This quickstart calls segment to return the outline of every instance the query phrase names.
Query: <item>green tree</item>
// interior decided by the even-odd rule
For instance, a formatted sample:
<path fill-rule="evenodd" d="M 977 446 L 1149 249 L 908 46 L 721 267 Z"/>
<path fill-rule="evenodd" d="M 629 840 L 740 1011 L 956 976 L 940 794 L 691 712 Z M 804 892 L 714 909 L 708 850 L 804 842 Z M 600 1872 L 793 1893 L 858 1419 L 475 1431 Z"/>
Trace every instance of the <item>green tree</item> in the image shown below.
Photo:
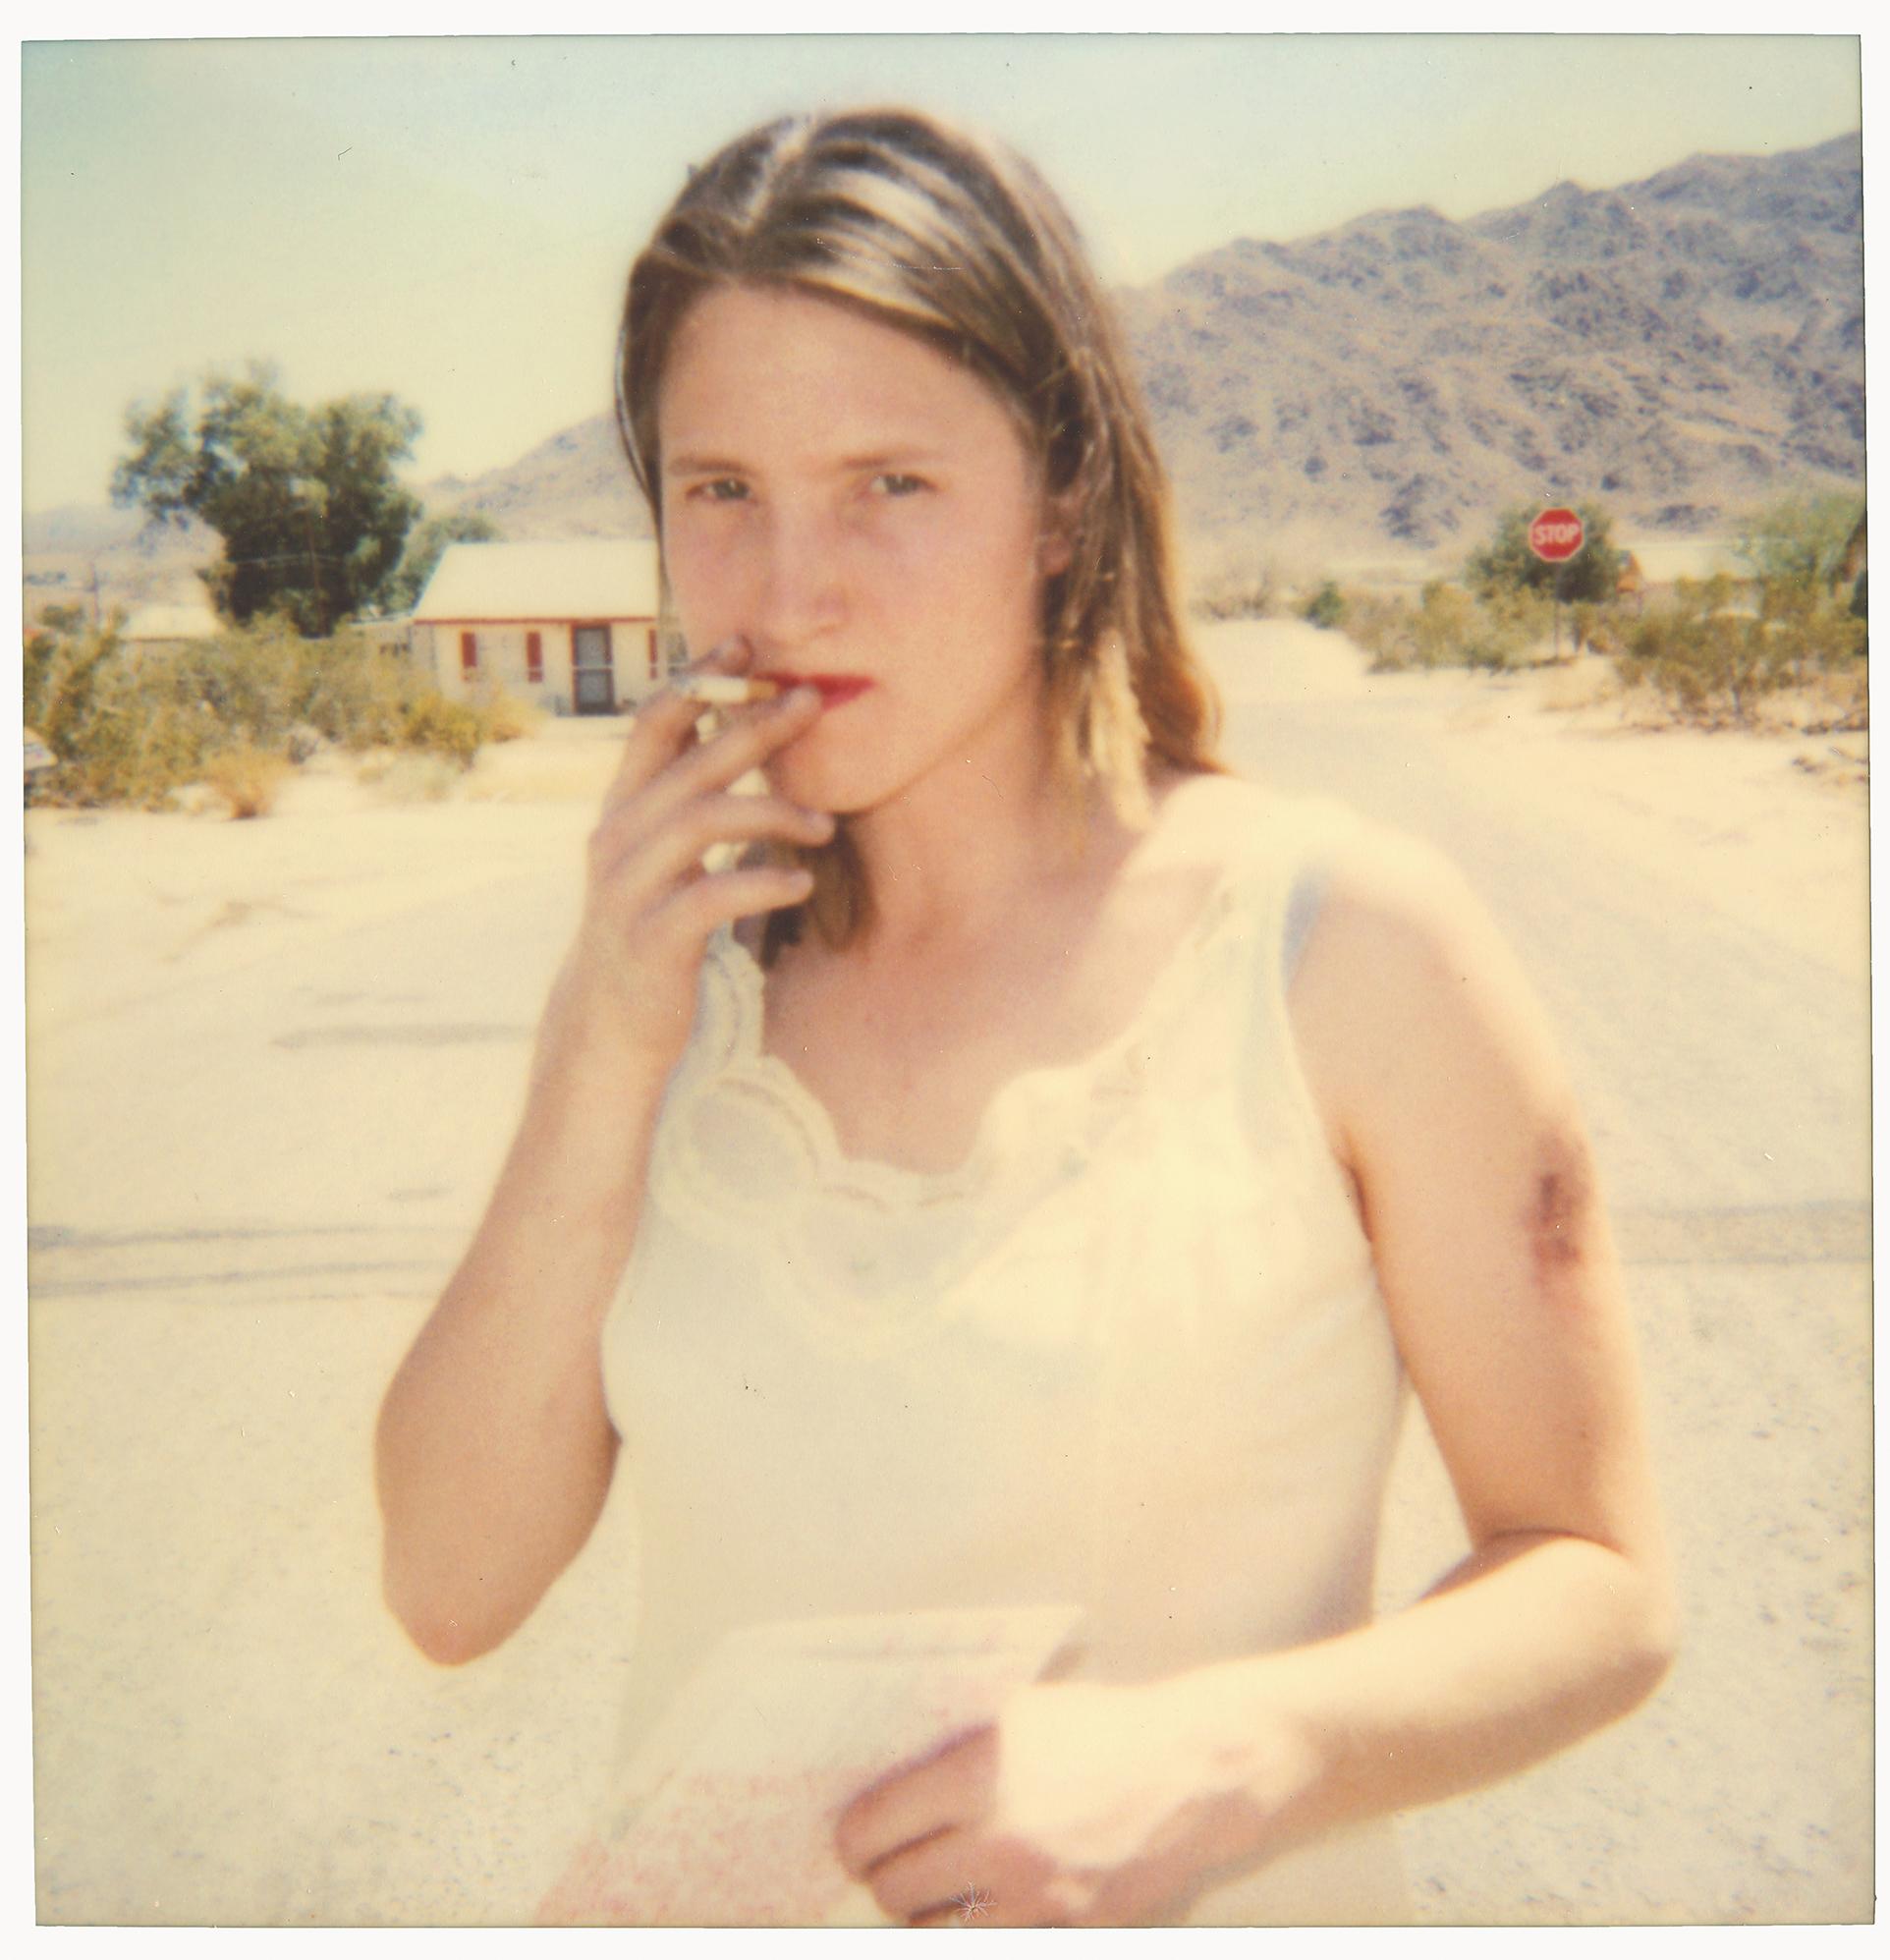
<path fill-rule="evenodd" d="M 1529 528 L 1540 509 L 1535 505 L 1514 506 L 1501 516 L 1494 536 L 1468 559 L 1465 571 L 1466 584 L 1481 598 L 1490 599 L 1502 592 L 1526 589 L 1568 602 L 1605 602 L 1614 596 L 1624 555 L 1612 545 L 1610 515 L 1596 504 L 1572 505 L 1584 523 L 1584 546 L 1574 558 L 1557 565 L 1539 560 L 1528 546 Z"/>
<path fill-rule="evenodd" d="M 405 612 L 414 608 L 449 544 L 456 542 L 497 541 L 503 536 L 499 528 L 484 512 L 468 509 L 427 516 L 410 534 L 403 557 L 382 595 L 383 603 L 392 611 Z"/>
<path fill-rule="evenodd" d="M 240 625 L 271 609 L 283 613 L 307 637 L 326 637 L 338 622 L 377 604 L 397 568 L 419 503 L 395 480 L 395 465 L 408 458 L 421 425 L 418 415 L 390 396 L 356 395 L 307 408 L 282 395 L 273 368 L 254 363 L 243 378 L 210 374 L 195 409 L 187 390 L 175 390 L 155 410 L 134 405 L 125 416 L 130 450 L 113 472 L 113 501 L 142 507 L 153 522 L 184 524 L 197 518 L 221 536 L 223 556 L 202 575 L 220 613 Z"/>
<path fill-rule="evenodd" d="M 1748 516 L 1739 526 L 1734 549 L 1763 586 L 1789 585 L 1805 588 L 1833 588 L 1841 581 L 1847 547 L 1865 506 L 1862 493 L 1848 491 L 1816 492 L 1800 487 Z"/>

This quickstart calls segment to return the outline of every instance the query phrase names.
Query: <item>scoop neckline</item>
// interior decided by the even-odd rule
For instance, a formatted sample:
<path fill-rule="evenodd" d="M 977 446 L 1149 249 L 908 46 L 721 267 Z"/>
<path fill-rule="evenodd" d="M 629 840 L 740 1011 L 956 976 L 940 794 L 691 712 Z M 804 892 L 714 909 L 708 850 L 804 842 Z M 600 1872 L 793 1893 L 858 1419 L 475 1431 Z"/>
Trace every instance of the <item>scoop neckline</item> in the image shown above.
<path fill-rule="evenodd" d="M 730 1059 L 767 1088 L 801 1115 L 816 1154 L 821 1184 L 861 1191 L 887 1202 L 943 1200 L 981 1189 L 997 1163 L 1004 1135 L 1015 1127 L 1012 1110 L 1056 1103 L 1084 1085 L 1118 1068 L 1182 994 L 1197 959 L 1234 913 L 1236 895 L 1252 868 L 1245 859 L 1230 859 L 1219 866 L 1199 906 L 1163 959 L 1123 1027 L 1086 1054 L 1068 1062 L 1033 1063 L 1002 1081 L 985 1101 L 963 1161 L 946 1169 L 928 1170 L 847 1149 L 828 1107 L 786 1059 L 764 1049 L 766 973 L 752 951 L 725 926 L 718 935 L 739 1010 Z"/>

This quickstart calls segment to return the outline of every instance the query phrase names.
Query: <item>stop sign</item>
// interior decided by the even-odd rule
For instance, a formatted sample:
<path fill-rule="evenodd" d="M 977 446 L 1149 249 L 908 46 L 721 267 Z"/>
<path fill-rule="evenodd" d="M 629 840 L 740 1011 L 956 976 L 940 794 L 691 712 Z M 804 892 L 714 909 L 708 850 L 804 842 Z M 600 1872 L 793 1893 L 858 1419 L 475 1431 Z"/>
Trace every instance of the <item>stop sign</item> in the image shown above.
<path fill-rule="evenodd" d="M 1557 563 L 1571 558 L 1581 550 L 1584 542 L 1584 526 L 1577 513 L 1564 507 L 1542 511 L 1529 527 L 1528 540 L 1530 551 L 1544 562 Z"/>

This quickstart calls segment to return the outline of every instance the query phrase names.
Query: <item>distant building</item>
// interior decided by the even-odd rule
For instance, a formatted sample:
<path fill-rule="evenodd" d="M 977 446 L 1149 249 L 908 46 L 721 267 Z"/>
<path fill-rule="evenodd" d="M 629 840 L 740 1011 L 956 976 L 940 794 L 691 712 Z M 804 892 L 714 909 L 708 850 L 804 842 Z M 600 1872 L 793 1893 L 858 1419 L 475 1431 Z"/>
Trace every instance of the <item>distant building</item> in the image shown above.
<path fill-rule="evenodd" d="M 201 599 L 140 605 L 131 612 L 117 633 L 120 645 L 139 652 L 172 649 L 214 638 L 224 630 L 223 623 L 210 605 Z"/>
<path fill-rule="evenodd" d="M 1645 588 L 1670 587 L 1683 578 L 1698 583 L 1722 573 L 1739 582 L 1751 579 L 1751 568 L 1736 555 L 1732 539 L 1713 537 L 1657 537 L 1631 541 L 1623 547 Z"/>
<path fill-rule="evenodd" d="M 390 618 L 365 618 L 349 621 L 345 630 L 357 636 L 376 651 L 406 656 L 411 653 L 411 617 L 404 615 Z"/>
<path fill-rule="evenodd" d="M 431 669 L 443 694 L 459 700 L 501 688 L 562 714 L 608 714 L 651 692 L 667 671 L 659 639 L 657 547 L 652 541 L 624 538 L 556 542 L 460 542 L 449 545 L 415 609 L 409 629 L 413 659 L 422 670 Z"/>

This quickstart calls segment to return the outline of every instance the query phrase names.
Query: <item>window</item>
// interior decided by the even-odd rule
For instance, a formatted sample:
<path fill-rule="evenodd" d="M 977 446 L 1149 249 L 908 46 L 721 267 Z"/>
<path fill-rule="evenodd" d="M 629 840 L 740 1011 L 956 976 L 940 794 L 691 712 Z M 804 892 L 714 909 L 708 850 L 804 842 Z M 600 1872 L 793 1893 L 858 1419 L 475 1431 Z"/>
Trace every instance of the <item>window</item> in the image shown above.
<path fill-rule="evenodd" d="M 526 646 L 528 682 L 541 683 L 543 679 L 543 662 L 541 634 L 535 630 L 527 633 Z"/>
<path fill-rule="evenodd" d="M 476 673 L 478 665 L 477 652 L 477 635 L 471 630 L 460 634 L 460 650 L 462 675 L 471 675 Z"/>

